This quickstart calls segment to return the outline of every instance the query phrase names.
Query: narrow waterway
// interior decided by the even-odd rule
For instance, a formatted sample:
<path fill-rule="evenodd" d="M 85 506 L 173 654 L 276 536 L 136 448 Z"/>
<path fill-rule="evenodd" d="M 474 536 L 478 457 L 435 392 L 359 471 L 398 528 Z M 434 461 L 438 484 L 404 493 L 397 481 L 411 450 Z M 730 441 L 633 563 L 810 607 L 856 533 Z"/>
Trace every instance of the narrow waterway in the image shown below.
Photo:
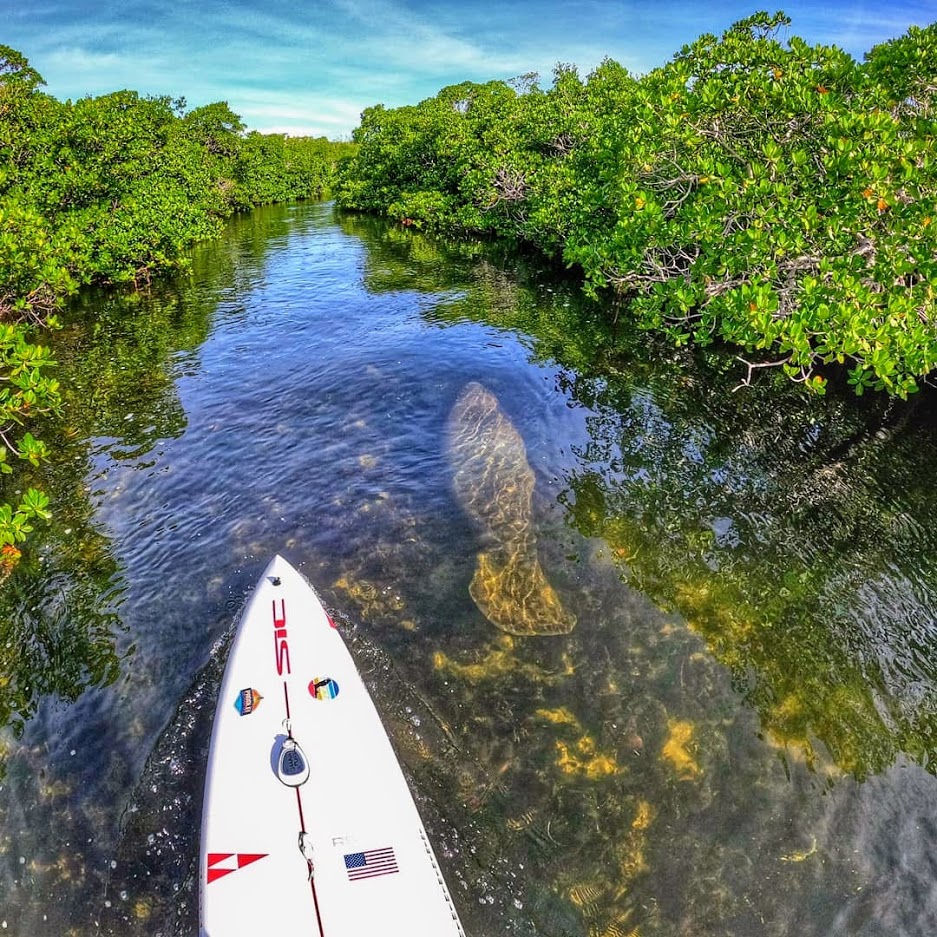
<path fill-rule="evenodd" d="M 929 935 L 937 932 L 937 489 L 937 438 L 930 399 L 909 407 L 835 396 L 809 400 L 779 383 L 737 389 L 742 371 L 730 354 L 673 352 L 582 300 L 574 283 L 479 245 L 454 245 L 312 203 L 265 209 L 232 223 L 224 239 L 193 252 L 192 271 L 137 295 L 86 294 L 55 341 L 70 420 L 47 430 L 60 456 L 36 478 L 55 499 L 56 515 L 0 594 L 0 928 L 13 935 L 196 934 L 199 811 L 207 741 L 227 643 L 243 600 L 272 554 L 282 552 L 315 584 L 348 641 L 399 752 L 470 937 L 625 937 L 629 935 Z"/>

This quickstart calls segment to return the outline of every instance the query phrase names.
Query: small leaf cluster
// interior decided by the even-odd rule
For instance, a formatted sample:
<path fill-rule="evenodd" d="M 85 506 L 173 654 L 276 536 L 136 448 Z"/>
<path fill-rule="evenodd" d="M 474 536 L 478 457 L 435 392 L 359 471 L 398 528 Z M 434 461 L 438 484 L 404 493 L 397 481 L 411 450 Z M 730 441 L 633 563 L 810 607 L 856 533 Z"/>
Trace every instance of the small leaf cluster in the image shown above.
<path fill-rule="evenodd" d="M 581 269 L 588 292 L 611 291 L 625 300 L 639 326 L 665 332 L 676 344 L 726 342 L 745 350 L 751 375 L 756 367 L 774 366 L 821 394 L 830 373 L 841 369 L 858 395 L 870 389 L 905 398 L 937 369 L 937 223 L 937 23 L 875 47 L 860 64 L 839 48 L 777 37 L 791 21 L 782 13 L 760 13 L 737 23 L 720 36 L 704 35 L 678 52 L 669 63 L 639 78 L 607 59 L 584 82 L 570 66 L 557 66 L 552 87 L 543 92 L 534 81 L 456 85 L 413 107 L 366 109 L 354 138 L 361 148 L 340 170 L 339 201 L 346 207 L 384 213 L 406 224 L 523 239 Z"/>
<path fill-rule="evenodd" d="M 0 505 L 0 565 L 9 558 L 18 558 L 18 553 L 15 549 L 15 544 L 23 541 L 33 529 L 32 520 L 49 520 L 53 514 L 48 510 L 49 500 L 45 493 L 30 487 L 22 497 L 16 506 L 6 503 Z"/>

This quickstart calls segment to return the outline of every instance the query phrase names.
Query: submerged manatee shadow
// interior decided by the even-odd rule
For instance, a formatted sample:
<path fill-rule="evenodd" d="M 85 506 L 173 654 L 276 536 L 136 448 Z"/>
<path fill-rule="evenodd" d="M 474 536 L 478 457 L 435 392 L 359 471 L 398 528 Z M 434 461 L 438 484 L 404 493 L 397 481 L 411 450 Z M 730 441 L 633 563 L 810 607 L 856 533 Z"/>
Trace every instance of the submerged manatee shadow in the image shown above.
<path fill-rule="evenodd" d="M 557 594 L 547 580 L 539 562 L 531 508 L 534 478 L 521 436 L 501 409 L 495 396 L 481 384 L 472 381 L 463 390 L 450 412 L 447 429 L 447 452 L 454 471 L 453 481 L 456 498 L 483 538 L 484 548 L 478 553 L 476 569 L 468 591 L 485 616 L 503 631 L 517 635 L 549 635 L 570 633 L 577 619 L 564 609 Z"/>

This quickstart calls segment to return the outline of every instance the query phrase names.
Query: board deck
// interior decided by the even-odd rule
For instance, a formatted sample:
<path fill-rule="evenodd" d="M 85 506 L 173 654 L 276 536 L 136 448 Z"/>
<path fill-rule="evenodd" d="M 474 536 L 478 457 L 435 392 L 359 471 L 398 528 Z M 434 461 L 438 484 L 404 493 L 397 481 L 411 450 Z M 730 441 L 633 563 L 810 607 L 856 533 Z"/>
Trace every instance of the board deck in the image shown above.
<path fill-rule="evenodd" d="M 257 937 L 282 933 L 319 937 L 464 937 L 464 932 L 397 759 L 368 692 L 339 633 L 305 578 L 280 556 L 273 558 L 245 609 L 229 654 L 216 711 L 205 784 L 200 856 L 200 916 L 202 937 Z"/>

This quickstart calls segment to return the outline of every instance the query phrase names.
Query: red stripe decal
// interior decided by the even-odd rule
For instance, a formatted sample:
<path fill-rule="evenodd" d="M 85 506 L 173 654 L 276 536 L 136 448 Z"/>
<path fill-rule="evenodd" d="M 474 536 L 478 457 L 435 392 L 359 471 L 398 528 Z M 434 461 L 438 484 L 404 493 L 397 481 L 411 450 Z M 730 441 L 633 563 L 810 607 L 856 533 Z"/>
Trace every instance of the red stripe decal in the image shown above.
<path fill-rule="evenodd" d="M 269 854 L 241 854 L 237 854 L 238 868 L 242 868 L 267 856 Z"/>
<path fill-rule="evenodd" d="M 269 854 L 239 853 L 208 853 L 207 858 L 207 882 L 210 883 L 257 861 L 267 856 Z M 223 866 L 218 865 L 222 862 L 227 863 Z"/>
<path fill-rule="evenodd" d="M 305 825 L 300 790 L 298 786 L 296 789 L 297 804 L 299 813 L 300 827 L 302 832 L 305 833 L 306 831 Z"/>

